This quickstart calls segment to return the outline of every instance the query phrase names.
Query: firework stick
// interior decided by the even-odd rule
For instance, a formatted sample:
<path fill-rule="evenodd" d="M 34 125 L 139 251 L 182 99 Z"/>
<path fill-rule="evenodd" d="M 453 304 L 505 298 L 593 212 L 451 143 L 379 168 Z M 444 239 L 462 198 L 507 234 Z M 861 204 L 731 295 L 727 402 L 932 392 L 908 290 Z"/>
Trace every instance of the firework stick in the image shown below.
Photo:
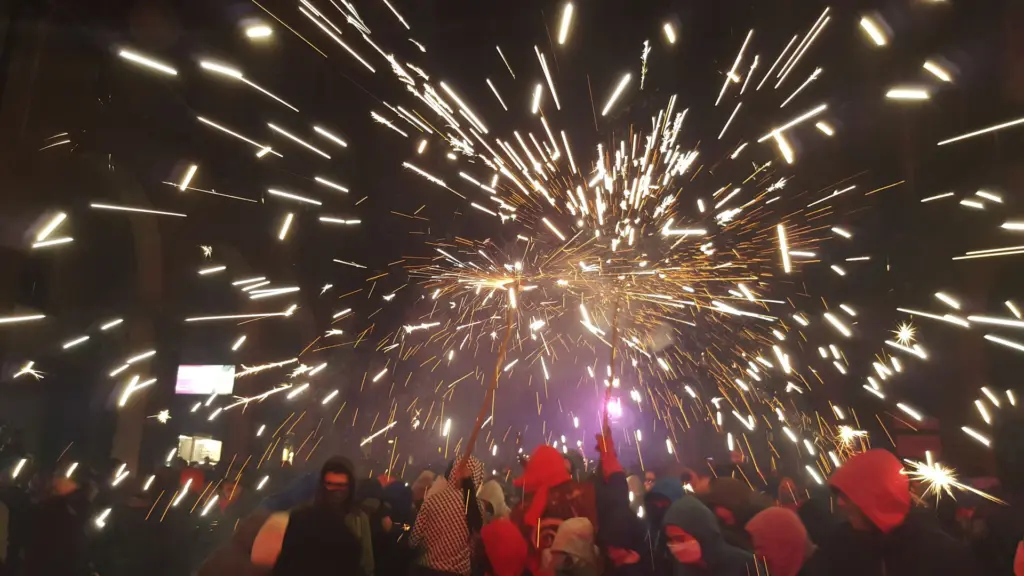
<path fill-rule="evenodd" d="M 472 432 L 466 445 L 465 451 L 454 471 L 454 478 L 460 478 L 475 446 L 477 440 L 487 413 L 492 404 L 490 399 L 493 397 L 510 340 L 514 321 L 514 309 L 509 305 L 507 316 L 507 324 L 505 336 L 500 347 L 492 378 L 490 382 Z M 518 283 L 515 289 L 518 293 Z"/>
<path fill-rule="evenodd" d="M 604 402 L 603 421 L 601 429 L 602 439 L 602 448 L 604 451 L 606 444 L 605 431 L 609 429 L 609 410 L 608 405 L 611 399 L 612 390 L 616 374 L 616 354 L 618 334 L 618 322 L 619 298 L 616 296 L 612 326 L 612 333 L 610 341 L 611 346 L 610 355 L 610 364 L 611 372 L 609 384 L 606 389 Z"/>

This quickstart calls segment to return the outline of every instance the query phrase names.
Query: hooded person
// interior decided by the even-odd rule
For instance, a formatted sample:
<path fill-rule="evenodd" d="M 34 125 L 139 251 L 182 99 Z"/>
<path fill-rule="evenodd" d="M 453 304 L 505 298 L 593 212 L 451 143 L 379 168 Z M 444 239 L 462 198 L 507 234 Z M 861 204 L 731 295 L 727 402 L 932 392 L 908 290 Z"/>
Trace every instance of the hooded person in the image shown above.
<path fill-rule="evenodd" d="M 894 575 L 909 576 L 945 574 L 968 576 L 976 573 L 973 561 L 966 547 L 943 532 L 927 515 L 912 512 L 909 481 L 899 460 L 888 451 L 873 449 L 853 456 L 834 472 L 828 483 L 838 494 L 839 507 L 846 513 L 847 521 L 833 529 L 820 545 L 812 560 L 812 573 L 859 576 Z"/>
<path fill-rule="evenodd" d="M 653 557 L 651 561 L 657 574 L 665 574 L 671 571 L 674 562 L 671 557 L 666 546 L 666 539 L 664 533 L 664 521 L 665 515 L 672 503 L 684 497 L 686 493 L 681 480 L 675 477 L 665 477 L 656 481 L 652 488 L 644 497 L 644 518 L 647 524 L 647 531 L 650 542 L 647 547 Z"/>
<path fill-rule="evenodd" d="M 746 525 L 746 531 L 750 534 L 755 554 L 764 559 L 772 576 L 798 576 L 807 560 L 812 555 L 814 548 L 809 539 L 808 534 L 798 515 L 790 509 L 782 507 L 771 507 L 757 514 Z"/>
<path fill-rule="evenodd" d="M 547 569 L 558 575 L 573 576 L 595 576 L 601 573 L 598 550 L 595 544 L 595 532 L 593 524 L 587 519 L 583 517 L 576 517 L 564 521 L 560 525 L 550 548 L 550 557 Z"/>
<path fill-rule="evenodd" d="M 479 535 L 484 523 L 484 505 L 476 496 L 478 487 L 482 485 L 484 477 L 483 464 L 471 455 L 463 467 L 455 466 L 443 487 L 425 499 L 417 515 L 410 539 L 410 544 L 423 550 L 420 574 L 453 574 L 468 576 L 472 568 L 472 552 L 475 546 L 474 539 Z"/>
<path fill-rule="evenodd" d="M 476 496 L 485 503 L 485 519 L 488 523 L 498 519 L 509 518 L 510 510 L 506 502 L 505 494 L 501 484 L 496 480 L 492 479 L 482 484 Z"/>
<path fill-rule="evenodd" d="M 674 478 L 664 478 L 657 481 L 649 492 L 644 495 L 644 502 L 645 517 L 653 532 L 660 532 L 663 524 L 664 514 L 672 503 L 681 498 L 686 494 L 681 482 Z"/>
<path fill-rule="evenodd" d="M 748 521 L 761 511 L 773 505 L 773 501 L 770 497 L 755 491 L 744 481 L 730 477 L 720 477 L 711 480 L 705 493 L 698 496 L 702 501 L 719 519 L 725 540 L 734 546 L 750 549 L 749 537 L 743 528 Z"/>
<path fill-rule="evenodd" d="M 253 544 L 251 559 L 255 566 L 263 568 L 272 567 L 273 576 L 312 576 L 334 574 L 342 567 L 357 574 L 373 576 L 374 571 L 372 537 L 368 516 L 359 509 L 354 496 L 355 473 L 353 465 L 347 459 L 335 456 L 329 459 L 322 468 L 319 477 L 320 481 L 312 503 L 286 513 L 277 513 L 270 516 L 258 533 Z"/>
<path fill-rule="evenodd" d="M 567 519 L 581 516 L 589 519 L 597 527 L 597 505 L 594 485 L 590 483 L 580 483 L 573 481 L 565 467 L 562 455 L 550 445 L 539 445 L 531 455 L 522 477 L 516 480 L 516 485 L 523 489 L 524 500 L 513 510 L 511 519 L 521 530 L 530 547 L 530 569 L 534 574 L 551 573 L 542 570 L 541 562 L 544 551 L 550 547 L 561 523 Z"/>
<path fill-rule="evenodd" d="M 744 550 L 729 544 L 724 540 L 716 515 L 695 497 L 687 495 L 673 503 L 666 512 L 664 522 L 666 544 L 673 562 L 673 576 L 745 576 L 749 573 L 753 573 L 753 556 Z"/>
<path fill-rule="evenodd" d="M 519 529 L 508 519 L 501 518 L 488 523 L 481 531 L 481 539 L 486 559 L 483 572 L 488 576 L 523 576 L 527 566 L 528 556 L 528 546 Z"/>

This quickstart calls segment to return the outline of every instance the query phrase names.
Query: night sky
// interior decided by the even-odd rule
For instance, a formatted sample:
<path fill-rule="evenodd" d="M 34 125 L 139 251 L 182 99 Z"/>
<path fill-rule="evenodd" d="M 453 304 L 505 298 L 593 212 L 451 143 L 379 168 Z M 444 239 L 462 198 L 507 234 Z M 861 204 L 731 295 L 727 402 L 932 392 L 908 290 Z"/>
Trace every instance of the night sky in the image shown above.
<path fill-rule="evenodd" d="M 296 445 L 313 429 L 327 449 L 351 450 L 397 407 L 399 449 L 421 462 L 439 460 L 437 406 L 426 433 L 413 432 L 406 408 L 417 397 L 421 409 L 446 396 L 437 387 L 477 368 L 481 373 L 446 398 L 445 415 L 457 421 L 451 444 L 467 432 L 483 394 L 481 377 L 494 369 L 493 347 L 435 368 L 420 363 L 439 351 L 421 352 L 385 384 L 360 386 L 389 360 L 377 344 L 402 326 L 430 320 L 430 291 L 407 267 L 438 258 L 429 242 L 485 241 L 505 250 L 523 230 L 483 216 L 454 194 L 401 167 L 409 160 L 468 196 L 471 188 L 457 173 L 492 174 L 479 158 L 447 159 L 449 148 L 434 135 L 424 155 L 415 153 L 422 134 L 386 107 L 426 108 L 404 89 L 387 64 L 325 0 L 313 3 L 344 30 L 343 38 L 375 67 L 373 75 L 299 13 L 296 2 L 205 1 L 75 1 L 15 2 L 3 45 L 2 110 L 4 202 L 0 224 L 0 316 L 38 309 L 49 318 L 37 326 L 0 329 L 3 391 L 13 399 L 4 418 L 43 430 L 31 436 L 42 453 L 55 453 L 75 439 L 84 455 L 108 453 L 122 384 L 106 375 L 124 356 L 145 347 L 159 350 L 149 371 L 160 382 L 139 401 L 146 416 L 168 407 L 174 418 L 165 426 L 146 420 L 142 461 L 160 460 L 176 434 L 207 431 L 230 439 L 308 408 Z M 545 82 L 532 46 L 548 54 L 562 107 L 556 112 L 547 93 L 543 110 L 554 129 L 567 131 L 581 171 L 592 172 L 597 142 L 612 147 L 633 128 L 646 131 L 672 94 L 688 109 L 683 147 L 699 149 L 701 169 L 724 182 L 767 160 L 782 161 L 771 145 L 738 162 L 727 159 L 741 142 L 823 101 L 837 135 L 828 140 L 809 127 L 790 139 L 799 161 L 778 175 L 790 177 L 783 200 L 795 209 L 853 183 L 857 191 L 833 203 L 828 224 L 854 230 L 856 240 L 820 246 L 823 263 L 791 276 L 766 275 L 767 292 L 796 306 L 854 303 L 856 338 L 842 343 L 850 373 L 838 379 L 833 371 L 797 405 L 810 416 L 835 402 L 858 410 L 877 445 L 889 445 L 873 414 L 889 423 L 897 396 L 938 420 L 946 458 L 971 473 L 985 472 L 985 456 L 959 426 L 984 427 L 971 404 L 984 384 L 1001 391 L 1016 386 L 1021 353 L 983 341 L 981 332 L 915 318 L 931 360 L 915 364 L 889 386 L 893 401 L 880 403 L 861 388 L 882 343 L 907 316 L 896 307 L 937 311 L 936 290 L 958 295 L 967 313 L 1010 317 L 1002 302 L 1021 298 L 1021 272 L 1013 256 L 955 263 L 949 259 L 970 250 L 1016 245 L 1015 235 L 998 227 L 1016 215 L 1024 130 L 1010 130 L 939 148 L 942 139 L 1017 118 L 1024 109 L 1024 45 L 1014 32 L 1024 21 L 1024 11 L 1009 0 L 850 2 L 832 5 L 831 22 L 784 87 L 770 97 L 750 96 L 724 139 L 716 138 L 736 99 L 715 108 L 714 99 L 749 29 L 761 61 L 757 81 L 792 35 L 805 33 L 827 4 L 811 2 L 579 1 L 567 44 L 554 44 L 563 3 L 546 1 L 394 0 L 412 30 L 406 31 L 382 1 L 355 3 L 378 46 L 456 88 L 496 135 L 510 139 L 514 130 L 544 133 L 528 109 L 534 84 Z M 335 349 L 307 352 L 303 364 L 330 363 L 316 381 L 316 391 L 289 404 L 276 397 L 225 423 L 188 412 L 198 398 L 173 397 L 177 364 L 254 364 L 291 358 L 331 327 L 331 316 L 346 307 L 355 311 Z M 518 370 L 500 384 L 499 428 L 487 433 L 505 455 L 519 431 L 527 448 L 565 433 L 591 444 L 571 427 L 574 413 L 594 432 L 599 401 L 592 382 L 580 384 L 584 364 L 571 359 L 553 366 L 548 398 L 538 416 L 536 395 L 540 377 Z M 249 302 L 227 281 L 258 276 L 303 288 L 297 296 Z M 33 233 L 57 210 L 65 210 L 74 244 L 45 251 L 28 250 Z M 626 416 L 622 426 L 643 430 L 651 461 L 664 461 L 666 430 L 647 406 Z M 186 326 L 184 317 L 279 310 L 294 302 L 300 306 L 293 318 Z M 1005 203 L 978 212 L 947 201 L 921 204 L 920 199 L 946 192 L 968 197 L 980 188 L 1000 193 Z M 199 69 L 200 59 L 225 63 L 295 107 L 298 113 L 248 87 Z M 723 435 L 698 422 L 685 459 L 725 455 Z M 94 339 L 74 355 L 60 350 L 60 344 L 115 317 L 126 317 L 126 330 Z M 892 44 L 882 50 L 869 43 L 857 23 L 864 14 L 878 14 L 889 27 Z M 91 201 L 187 213 L 188 219 L 127 215 L 89 209 Z M 116 56 L 125 47 L 155 57 L 179 70 L 174 78 L 146 70 Z M 256 159 L 255 148 L 203 125 L 200 115 L 282 152 L 285 157 Z M 935 89 L 927 102 L 894 103 L 883 96 L 894 85 L 922 83 Z M 237 395 L 267 391 L 287 376 L 279 371 L 237 381 Z M 664 380 L 678 395 L 685 380 L 711 393 L 715 386 L 700 367 Z M 200 165 L 192 186 L 253 200 L 249 202 L 174 188 L 190 164 Z M 608 95 L 626 71 L 634 83 L 608 116 L 598 116 Z M 268 121 L 300 135 L 331 155 L 330 161 L 272 132 Z M 334 387 L 347 404 L 335 427 L 319 400 Z M 920 67 L 925 59 L 939 59 L 956 74 L 954 83 L 939 83 Z M 311 208 L 267 195 L 269 187 L 317 198 L 324 206 Z M 48 375 L 40 382 L 9 379 L 30 358 Z M 817 67 L 823 74 L 783 110 L 778 103 Z M 261 43 L 245 37 L 245 25 L 269 23 L 275 34 Z M 841 279 L 826 264 L 870 254 Z M 314 135 L 312 125 L 323 126 L 349 142 L 344 150 Z M 637 91 L 643 41 L 651 43 L 644 91 Z M 678 182 L 688 212 L 696 195 L 714 192 Z M 370 111 L 381 113 L 412 137 L 406 138 L 371 120 Z M 327 226 L 317 220 L 322 215 L 362 220 L 359 226 Z M 199 277 L 196 269 L 226 264 L 228 277 Z M 296 214 L 287 243 L 276 237 L 286 213 Z M 697 355 L 702 333 L 673 343 Z M 316 175 L 347 186 L 348 195 L 318 185 Z M 484 81 L 494 82 L 511 111 L 504 112 Z M 661 31 L 670 22 L 680 39 L 670 46 Z M 64 131 L 70 144 L 39 151 Z M 513 80 L 494 47 L 500 45 L 516 76 Z M 244 332 L 248 342 L 237 354 L 229 346 Z M 575 317 L 559 324 L 580 333 Z M 902 184 L 869 196 L 863 193 L 898 182 Z M 212 246 L 213 258 L 205 260 L 199 246 Z M 353 336 L 372 326 L 358 348 Z M 334 259 L 360 263 L 366 270 L 338 264 Z M 814 340 L 800 354 L 817 354 Z"/>

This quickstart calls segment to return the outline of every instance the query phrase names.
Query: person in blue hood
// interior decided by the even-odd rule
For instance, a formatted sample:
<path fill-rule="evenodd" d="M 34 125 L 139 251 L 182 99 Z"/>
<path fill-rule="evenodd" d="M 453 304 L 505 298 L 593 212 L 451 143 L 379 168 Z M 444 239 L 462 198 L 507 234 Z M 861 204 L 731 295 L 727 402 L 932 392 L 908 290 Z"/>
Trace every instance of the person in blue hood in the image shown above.
<path fill-rule="evenodd" d="M 673 574 L 677 576 L 745 576 L 749 573 L 754 573 L 753 564 L 753 556 L 748 552 L 727 544 L 723 537 L 715 514 L 694 496 L 684 496 L 673 503 L 665 513 L 664 528 L 668 549 L 674 561 Z"/>

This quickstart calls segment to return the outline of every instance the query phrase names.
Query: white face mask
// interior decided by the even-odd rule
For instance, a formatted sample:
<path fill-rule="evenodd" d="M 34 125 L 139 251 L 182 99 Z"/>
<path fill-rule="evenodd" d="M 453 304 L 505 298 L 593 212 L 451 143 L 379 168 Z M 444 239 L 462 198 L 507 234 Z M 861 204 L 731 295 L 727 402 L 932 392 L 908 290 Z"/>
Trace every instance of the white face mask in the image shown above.
<path fill-rule="evenodd" d="M 702 554 L 699 542 L 695 540 L 691 540 L 684 542 L 668 542 L 668 548 L 678 562 L 685 564 L 691 564 L 700 561 Z"/>

